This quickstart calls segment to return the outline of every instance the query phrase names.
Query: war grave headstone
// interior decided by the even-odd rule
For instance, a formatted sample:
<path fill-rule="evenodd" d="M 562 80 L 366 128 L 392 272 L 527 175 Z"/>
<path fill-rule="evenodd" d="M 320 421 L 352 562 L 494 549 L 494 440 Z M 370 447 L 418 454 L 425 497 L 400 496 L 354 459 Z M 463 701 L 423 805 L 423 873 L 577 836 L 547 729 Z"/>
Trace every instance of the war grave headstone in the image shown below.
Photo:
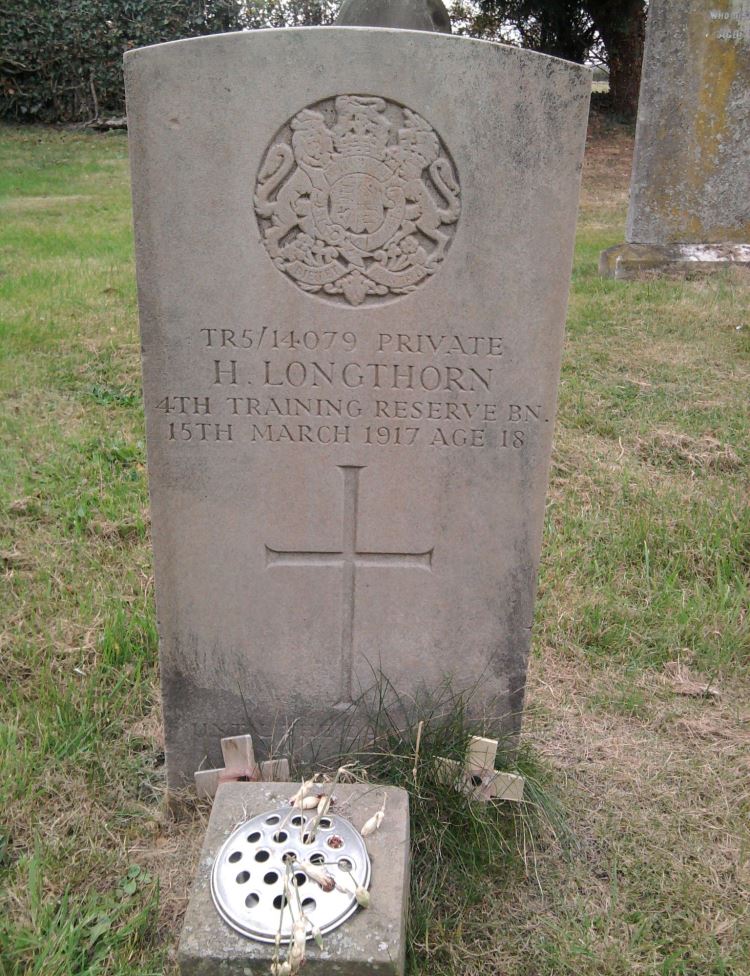
<path fill-rule="evenodd" d="M 625 243 L 605 250 L 600 257 L 600 273 L 623 280 L 643 273 L 676 273 L 750 264 L 750 0 L 652 0 L 649 6 L 646 43 L 636 134 L 636 142 Z"/>
<path fill-rule="evenodd" d="M 590 84 L 586 69 L 492 44 L 410 31 L 339 27 L 220 36 L 131 52 L 126 65 L 157 595 L 169 786 L 182 787 L 222 749 L 225 768 L 203 772 L 197 782 L 216 796 L 178 951 L 182 976 L 223 973 L 297 972 L 300 948 L 320 926 L 326 941 L 306 951 L 308 972 L 400 976 L 404 971 L 409 852 L 408 794 L 401 789 L 339 784 L 336 810 L 288 808 L 292 785 L 225 781 L 257 766 L 253 748 L 249 727 L 269 753 L 297 722 L 305 744 L 317 742 L 331 717 L 349 711 L 374 674 L 382 673 L 408 696 L 442 682 L 473 693 L 472 713 L 495 729 L 518 729 L 525 677 Z M 496 740 L 474 738 L 462 788 L 518 797 L 520 784 L 493 772 Z M 291 863 L 298 905 L 287 918 Z M 317 864 L 329 864 L 335 887 L 316 877 Z"/>
<path fill-rule="evenodd" d="M 270 755 L 292 725 L 298 742 L 314 751 L 330 726 L 381 673 L 405 696 L 446 684 L 471 694 L 471 715 L 494 733 L 517 731 L 523 699 L 590 86 L 589 69 L 516 49 L 437 33 L 336 27 L 250 32 L 168 43 L 125 55 L 156 586 L 169 787 L 186 787 L 200 767 L 221 765 L 220 738 L 252 731 L 258 755 Z"/>

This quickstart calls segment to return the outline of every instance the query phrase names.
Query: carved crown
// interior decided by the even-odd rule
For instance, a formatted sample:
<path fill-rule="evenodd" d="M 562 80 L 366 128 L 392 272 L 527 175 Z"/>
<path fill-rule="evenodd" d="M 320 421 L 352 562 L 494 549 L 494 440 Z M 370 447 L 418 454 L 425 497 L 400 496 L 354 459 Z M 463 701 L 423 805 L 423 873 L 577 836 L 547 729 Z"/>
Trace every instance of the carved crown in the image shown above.
<path fill-rule="evenodd" d="M 337 121 L 332 131 L 336 151 L 342 155 L 364 155 L 376 157 L 381 160 L 385 158 L 391 125 L 384 113 L 385 103 L 383 99 L 375 97 L 351 96 L 340 96 L 336 100 Z"/>

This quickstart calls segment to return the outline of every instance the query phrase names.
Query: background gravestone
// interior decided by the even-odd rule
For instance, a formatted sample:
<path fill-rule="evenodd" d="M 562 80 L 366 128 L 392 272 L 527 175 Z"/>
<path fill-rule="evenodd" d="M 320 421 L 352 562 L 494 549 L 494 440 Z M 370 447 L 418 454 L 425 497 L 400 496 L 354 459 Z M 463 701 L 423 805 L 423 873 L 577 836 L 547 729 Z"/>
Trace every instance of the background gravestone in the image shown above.
<path fill-rule="evenodd" d="M 645 56 L 638 115 L 626 243 L 603 252 L 599 267 L 603 274 L 625 279 L 641 270 L 711 267 L 750 261 L 750 0 L 652 0 L 649 7 Z"/>
<path fill-rule="evenodd" d="M 335 21 L 339 26 L 373 26 L 414 30 L 438 31 L 451 34 L 451 20 L 442 0 L 343 0 Z"/>
<path fill-rule="evenodd" d="M 331 745 L 328 727 L 382 671 L 405 697 L 449 683 L 456 692 L 472 691 L 472 715 L 496 733 L 518 729 L 524 689 L 590 85 L 588 69 L 532 53 L 435 33 L 337 27 L 244 33 L 165 44 L 125 55 L 157 598 L 169 784 L 183 786 L 202 762 L 219 763 L 219 737 L 253 730 L 259 751 L 271 750 L 291 725 L 308 752 Z"/>

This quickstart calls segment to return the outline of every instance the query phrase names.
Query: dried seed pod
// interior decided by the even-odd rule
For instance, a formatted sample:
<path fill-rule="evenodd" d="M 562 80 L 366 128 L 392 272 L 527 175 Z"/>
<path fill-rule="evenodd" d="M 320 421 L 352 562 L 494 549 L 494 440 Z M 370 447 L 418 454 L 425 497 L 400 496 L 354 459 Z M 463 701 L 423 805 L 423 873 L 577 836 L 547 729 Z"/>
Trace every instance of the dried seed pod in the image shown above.
<path fill-rule="evenodd" d="M 359 905 L 364 908 L 370 907 L 370 894 L 363 886 L 358 886 L 355 890 L 355 897 Z"/>
<path fill-rule="evenodd" d="M 369 818 L 363 826 L 360 832 L 364 838 L 378 830 L 384 819 L 387 796 L 384 796 L 383 803 L 380 809 L 373 816 Z"/>
<path fill-rule="evenodd" d="M 293 924 L 291 946 L 289 954 L 289 961 L 292 974 L 298 972 L 305 959 L 306 935 L 307 923 L 304 919 L 299 919 Z"/>
<path fill-rule="evenodd" d="M 332 875 L 324 868 L 314 865 L 308 861 L 298 861 L 296 865 L 307 875 L 309 879 L 317 883 L 324 891 L 329 892 L 335 887 L 335 881 Z"/>
<path fill-rule="evenodd" d="M 314 778 L 306 781 L 303 780 L 299 789 L 290 800 L 291 807 L 299 807 L 307 795 L 311 792 L 315 785 Z"/>
<path fill-rule="evenodd" d="M 384 813 L 379 810 L 365 822 L 360 832 L 363 837 L 369 836 L 379 828 L 384 818 Z"/>

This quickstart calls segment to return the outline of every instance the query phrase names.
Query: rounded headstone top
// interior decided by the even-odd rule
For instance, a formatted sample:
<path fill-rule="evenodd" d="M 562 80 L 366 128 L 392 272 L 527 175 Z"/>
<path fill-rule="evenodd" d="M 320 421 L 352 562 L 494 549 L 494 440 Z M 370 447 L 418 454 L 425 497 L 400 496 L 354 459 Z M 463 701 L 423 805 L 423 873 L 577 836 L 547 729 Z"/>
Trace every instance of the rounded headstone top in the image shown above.
<path fill-rule="evenodd" d="M 451 25 L 450 18 L 442 0 L 344 0 L 334 23 L 338 26 L 376 27 L 451 33 Z"/>

